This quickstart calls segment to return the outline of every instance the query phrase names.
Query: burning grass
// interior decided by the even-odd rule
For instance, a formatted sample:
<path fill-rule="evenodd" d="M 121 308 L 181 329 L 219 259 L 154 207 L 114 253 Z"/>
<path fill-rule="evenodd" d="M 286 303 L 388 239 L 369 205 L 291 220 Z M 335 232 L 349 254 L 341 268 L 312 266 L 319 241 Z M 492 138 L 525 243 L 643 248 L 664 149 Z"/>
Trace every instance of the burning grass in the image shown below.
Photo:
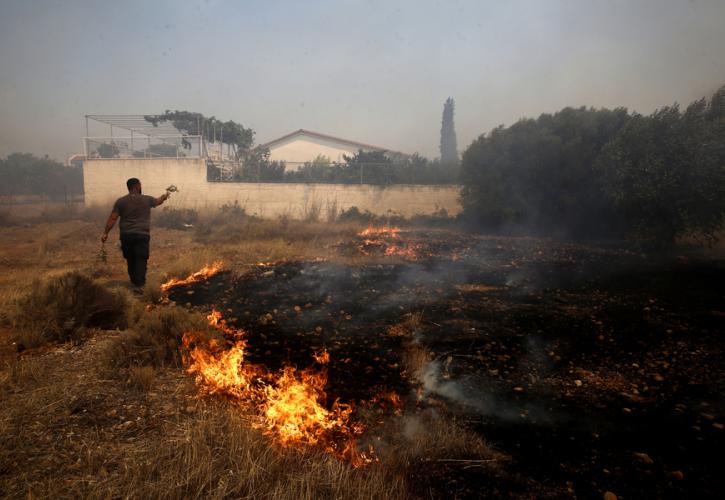
<path fill-rule="evenodd" d="M 230 327 L 217 311 L 213 311 L 208 317 L 210 324 L 217 328 L 226 338 L 229 345 L 224 346 L 218 339 L 203 340 L 191 332 L 185 333 L 183 342 L 187 355 L 187 372 L 196 375 L 197 383 L 208 393 L 226 395 L 236 403 L 255 408 L 259 413 L 259 421 L 254 424 L 276 442 L 285 446 L 315 446 L 335 456 L 346 459 L 355 467 L 372 462 L 370 452 L 359 452 L 354 441 L 364 430 L 364 426 L 351 420 L 352 406 L 335 400 L 329 408 L 325 406 L 327 399 L 325 388 L 327 381 L 327 371 L 323 368 L 309 368 L 298 370 L 292 366 L 286 366 L 277 372 L 271 372 L 263 365 L 250 363 L 244 359 L 247 346 L 245 331 Z M 316 353 L 315 360 L 319 363 L 329 361 L 328 353 Z"/>
<path fill-rule="evenodd" d="M 144 306 L 129 296 L 127 332 L 88 330 L 83 343 L 59 344 L 18 356 L 12 345 L 0 345 L 0 491 L 10 497 L 172 498 L 241 497 L 284 498 L 600 497 L 608 490 L 624 497 L 719 497 L 722 485 L 716 458 L 722 444 L 721 365 L 722 265 L 684 260 L 663 265 L 632 253 L 524 238 L 491 238 L 440 230 L 418 231 L 402 226 L 400 230 L 359 235 L 364 226 L 346 226 L 313 235 L 307 222 L 290 238 L 282 232 L 296 223 L 280 219 L 264 230 L 265 238 L 250 240 L 215 232 L 194 240 L 198 232 L 154 229 L 150 283 L 185 278 L 206 263 L 222 258 L 229 271 L 167 290 L 170 300 L 184 306 Z M 88 223 L 3 228 L 6 272 L 0 279 L 3 303 L 1 327 L 11 327 L 17 305 L 32 289 L 32 278 L 40 276 L 42 282 L 64 275 L 69 268 L 87 270 L 99 247 L 95 231 Z M 215 373 L 228 372 L 247 381 L 194 384 L 181 368 L 191 368 L 196 347 Z M 126 281 L 121 253 L 110 246 L 100 282 L 113 289 Z M 376 459 L 366 467 L 352 468 L 345 448 L 358 422 L 366 429 L 354 438 L 360 450 L 374 449 Z M 227 332 L 198 313 L 214 306 L 225 314 Z M 367 256 L 359 246 L 367 239 L 385 240 Z M 413 248 L 415 256 L 385 255 L 392 246 Z M 187 332 L 195 335 L 185 351 L 189 365 L 178 351 Z M 299 429 L 312 430 L 311 439 L 298 434 Z"/>
<path fill-rule="evenodd" d="M 206 265 L 199 270 L 190 274 L 185 278 L 181 279 L 177 278 L 172 278 L 160 285 L 161 291 L 166 291 L 173 287 L 198 282 L 209 278 L 222 270 L 223 264 L 220 260 L 209 265 Z"/>

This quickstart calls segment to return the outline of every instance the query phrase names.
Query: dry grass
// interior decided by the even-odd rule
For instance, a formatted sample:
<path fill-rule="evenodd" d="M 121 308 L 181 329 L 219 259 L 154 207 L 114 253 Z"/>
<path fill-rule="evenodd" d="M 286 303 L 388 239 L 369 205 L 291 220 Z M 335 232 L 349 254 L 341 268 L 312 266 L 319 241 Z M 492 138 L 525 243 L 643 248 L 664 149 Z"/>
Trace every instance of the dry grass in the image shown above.
<path fill-rule="evenodd" d="M 208 228 L 200 220 L 191 232 L 154 227 L 146 295 L 141 302 L 125 292 L 126 267 L 115 242 L 107 242 L 108 262 L 98 261 L 99 239 L 106 215 L 105 210 L 86 220 L 77 219 L 2 228 L 0 263 L 7 270 L 0 278 L 0 327 L 50 321 L 56 329 L 71 321 L 77 334 L 86 328 L 85 342 L 78 346 L 60 345 L 18 358 L 8 354 L 6 336 L 0 335 L 0 492 L 7 497 L 79 498 L 409 498 L 421 471 L 430 471 L 449 460 L 467 460 L 495 468 L 498 459 L 479 438 L 442 416 L 429 412 L 391 419 L 376 432 L 379 438 L 373 442 L 382 462 L 359 470 L 315 450 L 279 449 L 249 425 L 250 416 L 220 400 L 199 401 L 192 381 L 180 369 L 179 341 L 184 331 L 208 328 L 206 319 L 174 306 L 146 310 L 145 304 L 159 299 L 158 285 L 170 277 L 182 277 L 219 258 L 235 271 L 258 262 L 335 256 L 331 245 L 360 231 L 362 222 L 318 222 L 325 215 L 332 220 L 332 208 L 306 222 L 289 220 L 261 221 L 233 208 Z M 110 296 L 123 300 L 127 330 L 122 332 L 97 330 L 97 312 Z M 429 361 L 426 353 L 411 344 L 405 358 L 409 370 L 414 371 Z M 423 318 L 412 315 L 402 323 L 401 334 L 413 337 Z M 24 313 L 16 307 L 25 300 L 29 307 Z M 48 293 L 51 282 L 57 293 Z M 46 332 L 40 327 L 26 331 Z"/>
<path fill-rule="evenodd" d="M 180 347 L 184 332 L 204 330 L 208 329 L 208 323 L 203 316 L 191 313 L 181 308 L 171 307 L 153 310 L 142 315 L 138 322 L 127 331 L 116 337 L 109 343 L 103 355 L 104 365 L 111 373 L 120 373 L 119 370 L 124 368 L 141 367 L 181 366 L 181 361 Z"/>
<path fill-rule="evenodd" d="M 17 343 L 27 348 L 36 347 L 46 342 L 76 340 L 82 335 L 84 329 L 95 327 L 103 329 L 124 328 L 128 325 L 126 315 L 128 299 L 123 293 L 108 290 L 81 273 L 70 272 L 61 276 L 47 280 L 34 280 L 29 293 L 18 300 L 12 321 Z"/>
<path fill-rule="evenodd" d="M 481 437 L 457 423 L 449 417 L 445 417 L 432 409 L 389 420 L 383 432 L 389 438 L 385 445 L 379 445 L 379 453 L 383 462 L 392 469 L 409 471 L 414 470 L 416 465 L 464 461 L 481 464 L 484 469 L 496 469 L 505 461 L 505 457 L 488 446 Z"/>
<path fill-rule="evenodd" d="M 248 422 L 237 411 L 219 406 L 204 406 L 190 418 L 173 425 L 148 443 L 144 453 L 123 465 L 123 473 L 93 486 L 87 493 L 91 498 L 125 497 L 150 498 L 264 498 L 274 499 L 373 498 L 387 499 L 405 498 L 405 490 L 402 481 L 390 476 L 383 467 L 378 466 L 365 470 L 356 470 L 326 455 L 311 451 L 280 450 L 270 446 L 267 439 L 249 427 Z"/>
<path fill-rule="evenodd" d="M 138 389 L 144 392 L 148 392 L 151 388 L 155 380 L 156 374 L 156 370 L 151 366 L 132 366 L 128 371 L 128 382 L 131 387 Z"/>

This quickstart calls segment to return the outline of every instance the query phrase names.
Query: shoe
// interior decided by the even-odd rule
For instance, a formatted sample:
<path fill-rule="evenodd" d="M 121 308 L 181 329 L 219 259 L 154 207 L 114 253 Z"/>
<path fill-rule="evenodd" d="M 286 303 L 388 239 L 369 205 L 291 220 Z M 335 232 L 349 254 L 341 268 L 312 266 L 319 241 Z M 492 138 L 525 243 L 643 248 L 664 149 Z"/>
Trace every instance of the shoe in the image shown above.
<path fill-rule="evenodd" d="M 144 290 L 143 286 L 136 286 L 132 288 L 132 293 L 137 296 L 143 296 L 144 294 Z"/>

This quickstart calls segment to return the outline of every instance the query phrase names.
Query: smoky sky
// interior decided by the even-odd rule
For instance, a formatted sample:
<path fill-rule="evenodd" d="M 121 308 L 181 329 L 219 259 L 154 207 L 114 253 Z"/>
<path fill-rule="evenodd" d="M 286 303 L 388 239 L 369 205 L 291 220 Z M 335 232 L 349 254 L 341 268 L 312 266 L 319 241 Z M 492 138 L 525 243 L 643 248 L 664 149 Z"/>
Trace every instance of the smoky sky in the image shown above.
<path fill-rule="evenodd" d="M 460 150 L 495 126 L 569 106 L 624 107 L 644 113 L 674 102 L 686 103 L 712 92 L 725 82 L 725 1 L 620 0 L 594 1 L 294 1 L 106 1 L 0 0 L 0 157 L 19 150 L 58 157 L 82 150 L 85 114 L 151 114 L 176 109 L 196 111 L 225 120 L 235 120 L 256 131 L 256 142 L 264 143 L 301 127 L 405 152 L 437 157 L 443 103 L 450 95 L 456 102 L 455 122 Z"/>

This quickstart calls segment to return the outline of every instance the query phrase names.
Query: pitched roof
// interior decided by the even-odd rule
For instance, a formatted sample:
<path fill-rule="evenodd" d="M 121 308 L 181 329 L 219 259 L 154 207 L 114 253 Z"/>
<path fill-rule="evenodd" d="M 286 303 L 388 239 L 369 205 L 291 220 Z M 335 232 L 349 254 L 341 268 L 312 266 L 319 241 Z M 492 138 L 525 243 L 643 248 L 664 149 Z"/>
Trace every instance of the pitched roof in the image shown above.
<path fill-rule="evenodd" d="M 346 144 L 357 148 L 382 151 L 390 151 L 389 149 L 364 143 L 345 139 L 329 135 L 303 129 L 300 129 L 293 132 L 271 141 L 261 145 L 268 148 L 297 135 L 305 135 Z"/>

